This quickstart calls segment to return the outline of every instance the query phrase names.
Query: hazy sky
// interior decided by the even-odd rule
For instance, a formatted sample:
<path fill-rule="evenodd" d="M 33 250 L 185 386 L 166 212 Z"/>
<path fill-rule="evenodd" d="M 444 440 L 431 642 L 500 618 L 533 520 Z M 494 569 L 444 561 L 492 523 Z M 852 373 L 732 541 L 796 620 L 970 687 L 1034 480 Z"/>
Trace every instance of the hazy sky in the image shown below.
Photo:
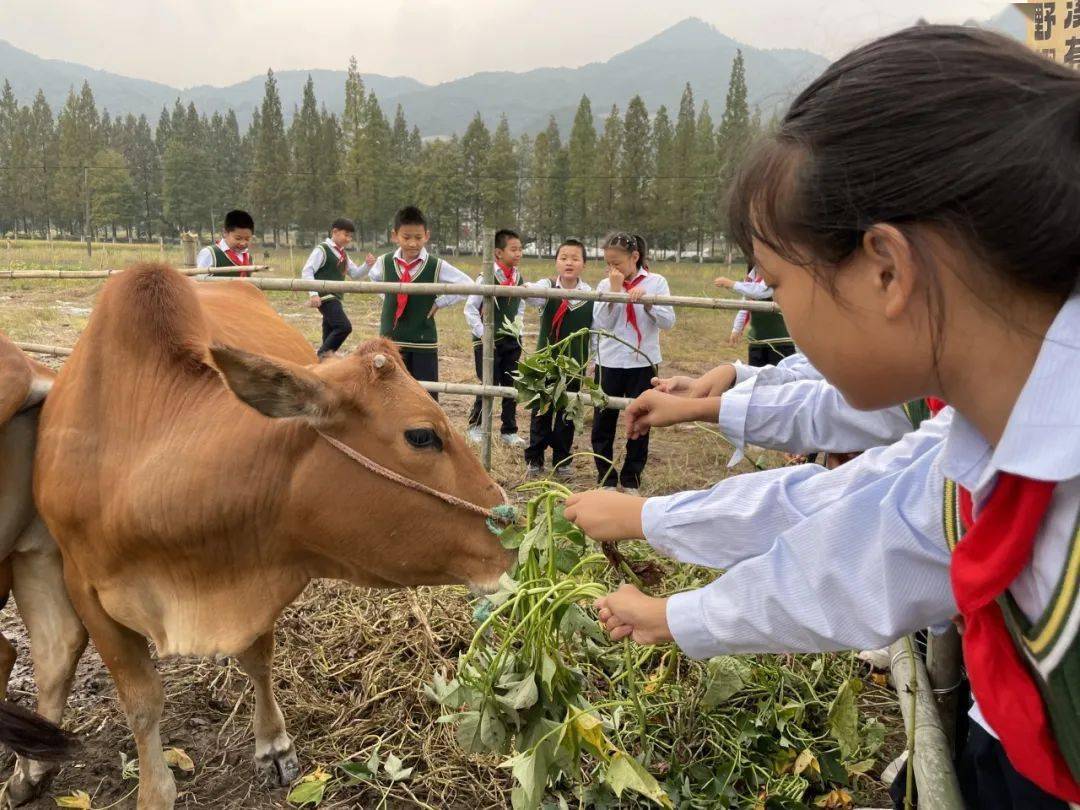
<path fill-rule="evenodd" d="M 323 0 L 247 2 L 236 0 L 54 0 L 1 0 L 0 37 L 32 53 L 181 87 L 202 84 L 227 85 L 273 69 L 344 68 L 350 55 L 356 54 L 362 72 L 411 76 L 432 84 L 483 70 L 523 70 L 544 66 L 576 66 L 609 58 L 688 16 L 700 17 L 735 39 L 759 47 L 803 47 L 833 58 L 868 39 L 924 17 L 937 23 L 990 18 L 1007 5 L 999 0 L 771 0 L 712 2 L 704 0 L 623 3 L 612 0 L 457 0 L 365 1 Z"/>

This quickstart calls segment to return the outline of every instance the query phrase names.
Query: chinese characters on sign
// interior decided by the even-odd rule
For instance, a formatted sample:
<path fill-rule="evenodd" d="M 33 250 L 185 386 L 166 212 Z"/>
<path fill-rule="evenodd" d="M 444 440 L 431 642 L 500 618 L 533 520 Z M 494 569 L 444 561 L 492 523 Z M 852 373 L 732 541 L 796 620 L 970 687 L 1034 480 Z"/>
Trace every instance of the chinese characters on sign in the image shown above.
<path fill-rule="evenodd" d="M 1051 60 L 1076 69 L 1080 69 L 1080 0 L 1056 0 L 1051 2 L 1015 3 L 1014 6 L 1023 13 L 1027 21 L 1027 43 L 1038 53 Z"/>

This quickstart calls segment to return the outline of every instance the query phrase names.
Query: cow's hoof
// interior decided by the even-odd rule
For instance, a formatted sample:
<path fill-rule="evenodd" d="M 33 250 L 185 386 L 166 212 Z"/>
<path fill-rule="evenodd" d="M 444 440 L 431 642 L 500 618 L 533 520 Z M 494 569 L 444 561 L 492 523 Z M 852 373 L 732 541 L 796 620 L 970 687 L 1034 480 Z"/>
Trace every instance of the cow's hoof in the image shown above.
<path fill-rule="evenodd" d="M 28 803 L 40 797 L 51 782 L 56 770 L 46 766 L 42 763 L 19 758 L 13 775 L 7 785 L 5 793 L 5 806 L 11 808 L 18 807 Z"/>
<path fill-rule="evenodd" d="M 294 747 L 290 741 L 286 747 L 278 749 L 273 748 L 261 754 L 256 754 L 255 759 L 256 768 L 259 773 L 267 782 L 281 786 L 288 786 L 299 777 L 300 772 L 297 755 Z"/>

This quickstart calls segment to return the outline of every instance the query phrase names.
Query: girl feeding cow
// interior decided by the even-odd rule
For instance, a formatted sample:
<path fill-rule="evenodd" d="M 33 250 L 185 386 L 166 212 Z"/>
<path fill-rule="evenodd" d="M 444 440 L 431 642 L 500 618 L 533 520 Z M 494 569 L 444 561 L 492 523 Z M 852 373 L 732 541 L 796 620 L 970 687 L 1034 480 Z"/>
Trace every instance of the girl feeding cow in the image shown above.
<path fill-rule="evenodd" d="M 873 450 L 833 473 L 808 465 L 728 479 L 709 491 L 642 500 L 604 491 L 572 497 L 566 513 L 598 540 L 642 536 L 671 556 L 730 569 L 707 588 L 656 600 L 626 586 L 600 601 L 601 618 L 612 635 L 649 643 L 673 639 L 691 655 L 877 647 L 920 627 L 963 616 L 965 660 L 981 720 L 967 746 L 966 799 L 978 807 L 1062 807 L 1080 800 L 1080 531 L 1080 293 L 1076 292 L 1080 262 L 1080 77 L 999 36 L 968 27 L 917 26 L 869 44 L 838 61 L 798 97 L 777 132 L 743 169 L 731 207 L 732 226 L 774 293 L 793 337 L 817 368 L 858 408 L 874 409 L 933 395 L 955 407 L 894 447 Z"/>

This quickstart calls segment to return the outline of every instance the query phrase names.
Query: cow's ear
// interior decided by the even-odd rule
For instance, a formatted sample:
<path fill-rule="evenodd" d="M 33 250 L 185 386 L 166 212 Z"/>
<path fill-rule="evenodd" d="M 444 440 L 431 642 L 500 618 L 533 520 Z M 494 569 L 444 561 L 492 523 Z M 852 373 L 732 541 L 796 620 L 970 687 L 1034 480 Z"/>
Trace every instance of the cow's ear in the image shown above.
<path fill-rule="evenodd" d="M 311 372 L 295 364 L 287 363 L 226 346 L 212 346 L 210 352 L 227 385 L 237 397 L 266 416 L 273 418 L 301 417 L 322 422 L 330 417 L 336 409 L 337 398 L 327 383 Z"/>

